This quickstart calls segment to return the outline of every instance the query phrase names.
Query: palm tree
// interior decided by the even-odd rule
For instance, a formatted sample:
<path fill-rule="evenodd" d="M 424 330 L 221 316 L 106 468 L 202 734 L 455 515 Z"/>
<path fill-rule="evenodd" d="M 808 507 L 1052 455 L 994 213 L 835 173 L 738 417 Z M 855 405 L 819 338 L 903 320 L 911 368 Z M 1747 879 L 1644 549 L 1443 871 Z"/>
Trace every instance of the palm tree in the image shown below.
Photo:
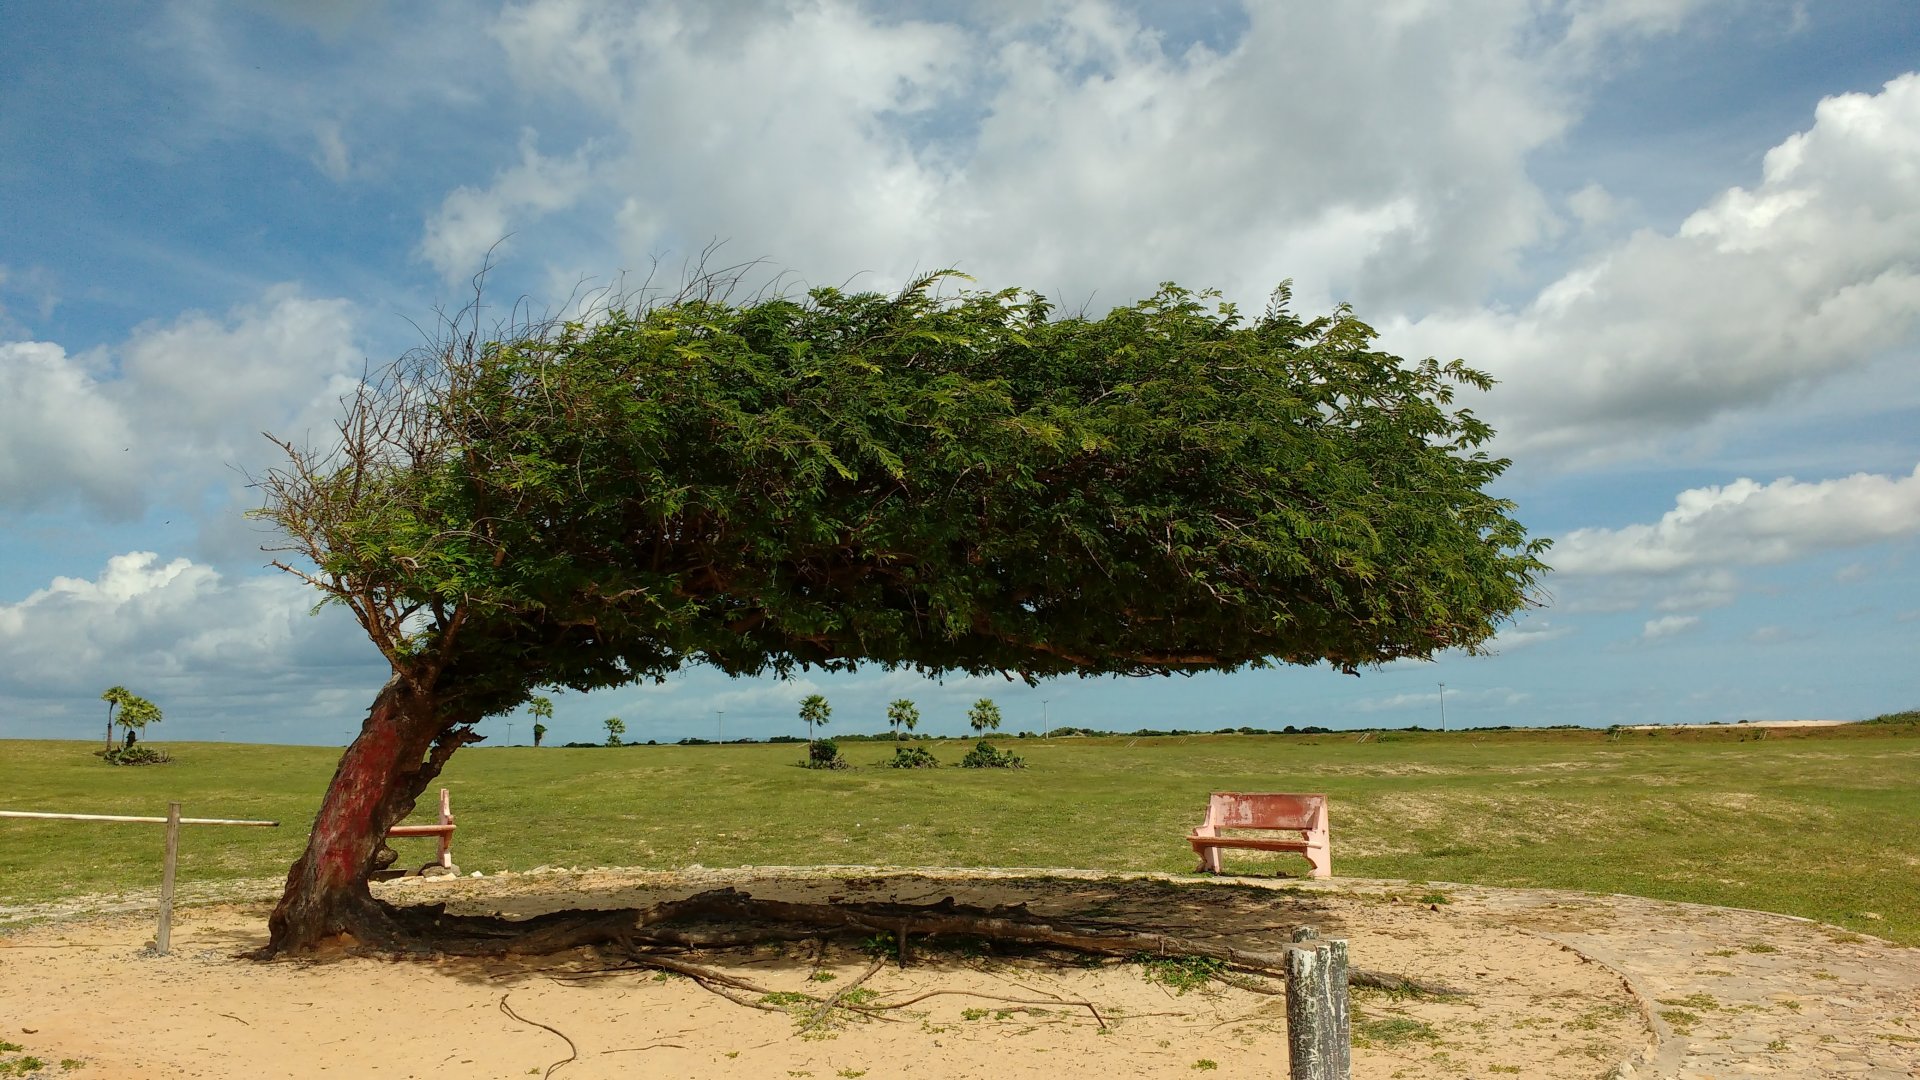
<path fill-rule="evenodd" d="M 799 715 L 808 725 L 808 737 L 809 743 L 813 742 L 813 729 L 815 725 L 825 726 L 829 721 L 831 709 L 827 699 L 822 695 L 816 693 L 808 696 L 801 701 Z"/>
<path fill-rule="evenodd" d="M 888 705 L 887 716 L 889 724 L 895 731 L 897 738 L 905 738 L 901 733 L 902 727 L 908 735 L 915 729 L 920 718 L 916 706 L 910 699 L 896 699 Z"/>

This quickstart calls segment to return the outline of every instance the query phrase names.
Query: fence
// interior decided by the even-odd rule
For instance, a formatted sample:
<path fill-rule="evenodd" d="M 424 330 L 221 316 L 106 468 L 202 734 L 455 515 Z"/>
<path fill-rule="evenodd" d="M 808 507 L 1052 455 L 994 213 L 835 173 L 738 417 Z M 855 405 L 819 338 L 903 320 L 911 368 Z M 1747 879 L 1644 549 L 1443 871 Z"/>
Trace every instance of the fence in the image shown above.
<path fill-rule="evenodd" d="M 156 953 L 163 955 L 169 953 L 173 900 L 178 852 L 179 828 L 183 825 L 200 825 L 262 827 L 278 827 L 278 821 L 181 817 L 181 803 L 170 801 L 167 817 L 158 817 L 0 810 L 0 818 L 117 822 L 122 823 L 157 823 L 166 825 L 165 849 L 157 928 L 154 946 Z"/>

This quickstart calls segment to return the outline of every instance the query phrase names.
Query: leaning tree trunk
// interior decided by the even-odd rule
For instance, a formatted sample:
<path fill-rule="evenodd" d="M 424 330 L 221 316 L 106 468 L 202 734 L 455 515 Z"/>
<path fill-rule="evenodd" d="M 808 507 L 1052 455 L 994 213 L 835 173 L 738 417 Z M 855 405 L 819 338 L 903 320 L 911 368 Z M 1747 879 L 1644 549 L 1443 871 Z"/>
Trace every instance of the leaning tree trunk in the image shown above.
<path fill-rule="evenodd" d="M 381 949 L 403 948 L 402 934 L 386 906 L 373 898 L 367 885 L 373 874 L 393 863 L 396 854 L 384 843 L 389 827 L 405 819 L 452 752 L 472 738 L 468 729 L 446 715 L 437 696 L 396 675 L 378 694 L 357 738 L 345 751 L 316 816 L 305 852 L 289 871 L 285 890 L 270 919 L 270 943 L 260 952 L 262 958 L 311 951 L 327 941 L 344 939 Z"/>

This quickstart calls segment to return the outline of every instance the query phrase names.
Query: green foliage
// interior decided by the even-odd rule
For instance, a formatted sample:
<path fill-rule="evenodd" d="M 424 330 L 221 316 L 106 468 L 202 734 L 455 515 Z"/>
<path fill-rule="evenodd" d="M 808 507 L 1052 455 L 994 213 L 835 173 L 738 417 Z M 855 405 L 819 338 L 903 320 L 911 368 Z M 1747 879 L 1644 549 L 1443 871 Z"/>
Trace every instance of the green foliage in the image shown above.
<path fill-rule="evenodd" d="M 362 388 L 342 425 L 352 442 L 336 455 L 287 446 L 289 464 L 261 478 L 266 507 L 327 598 L 350 607 L 381 652 L 406 672 L 430 673 L 450 726 L 515 708 L 542 684 L 583 690 L 660 677 L 698 661 L 735 675 L 879 666 L 1024 676 L 1185 673 L 1324 661 L 1344 670 L 1481 645 L 1526 600 L 1544 551 L 1486 488 L 1508 465 L 1480 450 L 1493 432 L 1452 396 L 1491 380 L 1459 362 L 1410 361 L 1373 349 L 1374 332 L 1345 308 L 1308 320 L 1289 312 L 1285 288 L 1256 319 L 1206 293 L 1171 286 L 1099 318 L 1056 315 L 1047 299 L 1021 291 L 939 293 L 954 276 L 942 272 L 891 296 L 829 289 L 730 304 L 722 280 L 638 309 L 487 337 L 456 321 L 442 347 L 409 356 Z"/>
<path fill-rule="evenodd" d="M 1213 980 L 1227 971 L 1226 963 L 1217 959 L 1205 957 L 1175 957 L 1153 956 L 1143 953 L 1131 958 L 1141 966 L 1143 978 L 1148 982 L 1167 987 L 1179 995 L 1206 988 Z"/>
<path fill-rule="evenodd" d="M 799 716 L 807 724 L 809 741 L 811 741 L 813 729 L 816 725 L 821 726 L 828 724 L 831 713 L 831 707 L 824 695 L 816 694 L 807 695 L 800 703 Z"/>
<path fill-rule="evenodd" d="M 981 698 L 969 709 L 968 718 L 970 726 L 976 733 L 999 730 L 1002 720 L 1002 716 L 996 704 L 990 698 Z"/>
<path fill-rule="evenodd" d="M 1017 769 L 1025 767 L 1024 760 L 1011 752 L 997 749 L 985 740 L 981 740 L 965 756 L 960 763 L 962 768 L 972 769 L 989 768 L 1010 768 Z"/>
<path fill-rule="evenodd" d="M 821 739 L 808 742 L 808 758 L 804 763 L 806 767 L 816 769 L 846 769 L 851 767 L 841 756 L 836 743 L 831 739 Z"/>
<path fill-rule="evenodd" d="M 621 718 L 611 717 L 602 722 L 608 733 L 605 745 L 615 747 L 623 745 L 622 738 L 626 730 L 624 722 Z"/>
<path fill-rule="evenodd" d="M 549 729 L 544 721 L 553 719 L 553 703 L 549 697 L 542 695 L 534 695 L 527 700 L 528 711 L 536 718 L 533 730 L 535 748 L 540 746 Z"/>
<path fill-rule="evenodd" d="M 543 740 L 549 729 L 544 723 L 535 723 L 533 727 L 534 745 L 537 747 L 541 746 Z"/>
<path fill-rule="evenodd" d="M 901 769 L 929 769 L 938 767 L 938 762 L 929 750 L 918 746 L 896 746 L 893 758 L 883 763 L 887 767 Z"/>
<path fill-rule="evenodd" d="M 1916 709 L 1880 715 L 1864 722 L 1872 724 L 1882 724 L 1893 725 L 1897 724 L 1910 725 L 1920 724 L 1920 709 Z"/>
<path fill-rule="evenodd" d="M 116 723 L 128 729 L 143 731 L 148 724 L 163 720 L 163 711 L 148 699 L 132 693 L 122 686 L 115 685 L 103 692 L 100 697 L 108 706 L 106 742 L 110 750 L 113 739 L 113 729 Z"/>
<path fill-rule="evenodd" d="M 889 704 L 887 711 L 888 723 L 898 737 L 905 737 L 914 731 L 920 719 L 920 715 L 913 701 L 904 698 L 895 700 Z"/>
<path fill-rule="evenodd" d="M 110 765 L 129 766 L 164 764 L 172 760 L 169 754 L 147 745 L 135 745 L 128 747 L 117 747 L 96 753 Z"/>

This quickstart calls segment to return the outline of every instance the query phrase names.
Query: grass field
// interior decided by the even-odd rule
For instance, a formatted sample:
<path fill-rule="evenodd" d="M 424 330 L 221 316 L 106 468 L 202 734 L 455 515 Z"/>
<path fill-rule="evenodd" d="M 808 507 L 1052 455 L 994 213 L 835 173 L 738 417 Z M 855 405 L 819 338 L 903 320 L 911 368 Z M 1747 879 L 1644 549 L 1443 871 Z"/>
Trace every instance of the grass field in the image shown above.
<path fill-rule="evenodd" d="M 972 865 L 1187 871 L 1194 862 L 1182 838 L 1214 789 L 1324 791 L 1332 795 L 1335 875 L 1571 888 L 1764 909 L 1813 918 L 1920 946 L 1920 727 L 1909 722 L 1760 733 L 1735 727 L 1649 733 L 1571 730 L 1299 736 L 1186 736 L 1002 740 L 1029 760 L 1027 770 L 800 770 L 797 744 L 591 749 L 475 748 L 457 754 L 444 775 L 461 828 L 454 851 L 464 870 L 528 869 L 539 865 L 660 867 L 816 864 Z M 193 882 L 280 875 L 296 855 L 339 753 L 335 748 L 166 743 L 177 762 L 163 767 L 109 768 L 82 742 L 0 741 L 0 809 L 156 814 L 177 798 L 188 815 L 281 819 L 280 830 L 195 828 L 183 840 L 182 875 Z M 161 832 L 154 826 L 0 820 L 0 903 L 36 902 L 155 885 Z M 843 753 L 858 765 L 889 755 L 888 743 L 842 742 Z M 432 842 L 401 841 L 403 866 L 427 861 Z M 922 740 L 945 764 L 957 761 L 968 744 Z M 1277 864 L 1299 874 L 1302 859 Z"/>

